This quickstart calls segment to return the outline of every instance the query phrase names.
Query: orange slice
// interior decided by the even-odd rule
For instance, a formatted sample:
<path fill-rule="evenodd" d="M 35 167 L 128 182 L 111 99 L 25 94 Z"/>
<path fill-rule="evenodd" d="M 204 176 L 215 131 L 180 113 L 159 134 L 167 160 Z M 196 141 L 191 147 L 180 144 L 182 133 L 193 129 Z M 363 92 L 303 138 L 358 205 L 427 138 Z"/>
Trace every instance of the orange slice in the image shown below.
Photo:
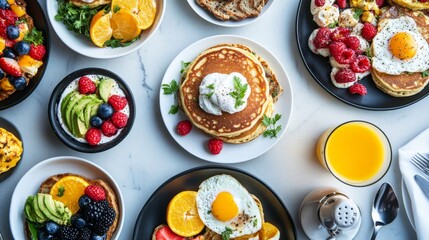
<path fill-rule="evenodd" d="M 279 239 L 280 235 L 280 233 L 276 226 L 268 222 L 264 222 L 261 229 L 259 233 L 259 239 L 262 240 L 270 240 Z"/>
<path fill-rule="evenodd" d="M 190 237 L 195 235 L 201 232 L 204 228 L 204 224 L 199 217 L 196 205 L 196 200 L 197 192 L 193 191 L 183 191 L 176 195 L 170 202 L 167 208 L 167 223 L 171 230 L 175 233 L 181 236 L 186 237 Z"/>
<path fill-rule="evenodd" d="M 156 7 L 155 3 L 151 0 L 139 0 L 139 10 L 138 14 L 139 24 L 139 28 L 143 30 L 149 28 L 153 23 L 155 18 L 156 12 Z"/>
<path fill-rule="evenodd" d="M 104 14 L 104 10 L 101 10 L 92 18 L 90 26 L 90 37 L 92 41 L 95 45 L 99 47 L 103 47 L 104 43 L 112 37 L 112 30 L 110 22 L 110 15 L 108 14 Z"/>
<path fill-rule="evenodd" d="M 112 0 L 111 5 L 111 10 L 112 12 L 116 12 L 119 10 L 126 10 L 132 13 L 137 13 L 138 11 L 138 0 Z"/>
<path fill-rule="evenodd" d="M 111 26 L 113 33 L 113 37 L 124 42 L 130 41 L 139 35 L 141 31 L 142 30 L 138 27 L 139 23 L 136 15 L 128 11 L 124 10 L 120 10 L 115 13 L 114 12 L 110 20 Z"/>
<path fill-rule="evenodd" d="M 78 200 L 84 193 L 85 188 L 90 184 L 80 177 L 72 176 L 66 176 L 55 183 L 52 187 L 50 191 L 50 195 L 52 195 L 53 199 L 59 201 L 63 203 L 71 210 L 72 214 L 76 213 L 80 208 L 78 204 Z"/>

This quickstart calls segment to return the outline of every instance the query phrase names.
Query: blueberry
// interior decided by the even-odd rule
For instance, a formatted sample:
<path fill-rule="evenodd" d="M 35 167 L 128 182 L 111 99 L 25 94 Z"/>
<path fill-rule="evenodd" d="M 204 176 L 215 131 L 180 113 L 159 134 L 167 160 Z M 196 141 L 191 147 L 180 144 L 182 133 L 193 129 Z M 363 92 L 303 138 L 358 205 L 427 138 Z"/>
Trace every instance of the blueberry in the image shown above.
<path fill-rule="evenodd" d="M 106 238 L 106 234 L 102 235 L 102 236 L 94 234 L 92 234 L 90 240 L 105 240 Z"/>
<path fill-rule="evenodd" d="M 26 86 L 27 82 L 26 84 L 26 79 L 24 77 L 20 76 L 21 77 L 9 77 L 9 80 L 16 90 L 23 90 Z"/>
<path fill-rule="evenodd" d="M 38 236 L 38 240 L 51 240 L 53 239 L 53 235 L 47 233 L 43 231 L 38 231 L 37 238 Z"/>
<path fill-rule="evenodd" d="M 93 127 L 100 128 L 103 122 L 103 121 L 99 116 L 95 115 L 96 116 L 92 116 L 90 120 L 90 122 Z"/>
<path fill-rule="evenodd" d="M 11 48 L 7 48 L 3 50 L 3 57 L 15 59 L 16 57 L 16 56 L 12 49 Z"/>
<path fill-rule="evenodd" d="M 10 7 L 10 6 L 7 0 L 0 0 L 0 8 L 6 10 L 4 9 L 9 9 Z"/>
<path fill-rule="evenodd" d="M 47 221 L 49 222 L 46 222 L 44 227 L 47 234 L 49 234 L 53 235 L 57 233 L 59 231 L 60 227 L 58 224 L 52 221 Z"/>
<path fill-rule="evenodd" d="M 18 27 L 13 25 L 11 25 L 7 27 L 7 35 L 9 39 L 13 40 L 18 38 L 20 34 L 20 31 Z"/>
<path fill-rule="evenodd" d="M 104 103 L 100 105 L 98 109 L 98 114 L 101 118 L 106 119 L 110 118 L 112 116 L 113 112 L 114 111 L 112 106 L 111 105 L 107 103 Z"/>
<path fill-rule="evenodd" d="M 30 45 L 29 43 L 24 41 L 21 41 L 19 42 L 14 45 L 14 49 L 17 54 L 20 55 L 24 55 L 29 53 L 30 49 Z"/>
<path fill-rule="evenodd" d="M 84 208 L 86 206 L 90 203 L 91 203 L 92 200 L 86 195 L 82 195 L 79 199 L 78 204 L 80 208 Z"/>
<path fill-rule="evenodd" d="M 77 215 L 73 215 L 71 219 L 72 226 L 73 226 L 78 229 L 81 229 L 85 227 L 86 226 L 86 222 L 81 216 Z"/>
<path fill-rule="evenodd" d="M 2 79 L 6 76 L 5 75 L 4 71 L 0 69 L 0 79 Z"/>

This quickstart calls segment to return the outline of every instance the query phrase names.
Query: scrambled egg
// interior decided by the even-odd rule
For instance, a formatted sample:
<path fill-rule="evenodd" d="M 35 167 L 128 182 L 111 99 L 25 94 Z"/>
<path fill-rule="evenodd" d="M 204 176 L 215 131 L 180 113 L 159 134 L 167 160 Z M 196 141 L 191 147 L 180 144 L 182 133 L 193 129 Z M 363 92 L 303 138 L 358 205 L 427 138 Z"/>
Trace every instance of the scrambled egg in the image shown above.
<path fill-rule="evenodd" d="M 23 150 L 22 143 L 17 137 L 3 128 L 0 128 L 0 174 L 4 173 L 15 167 L 18 162 L 20 161 Z"/>

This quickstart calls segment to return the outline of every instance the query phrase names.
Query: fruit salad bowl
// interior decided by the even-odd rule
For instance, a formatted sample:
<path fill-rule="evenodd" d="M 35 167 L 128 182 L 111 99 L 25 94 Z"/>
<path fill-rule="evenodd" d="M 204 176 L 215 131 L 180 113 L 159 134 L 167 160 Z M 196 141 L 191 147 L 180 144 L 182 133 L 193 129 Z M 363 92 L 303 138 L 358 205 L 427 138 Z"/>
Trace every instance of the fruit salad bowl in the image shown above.
<path fill-rule="evenodd" d="M 116 74 L 107 70 L 99 68 L 84 68 L 71 73 L 64 78 L 56 87 L 51 95 L 48 112 L 51 126 L 57 136 L 64 144 L 73 149 L 81 152 L 94 153 L 107 150 L 117 145 L 127 136 L 133 126 L 135 115 L 135 105 L 133 96 L 131 91 L 125 82 Z"/>
<path fill-rule="evenodd" d="M 62 22 L 57 20 L 59 8 L 59 1 L 46 1 L 47 12 L 49 20 L 58 37 L 63 41 L 63 43 L 76 52 L 85 56 L 98 59 L 110 59 L 120 57 L 131 53 L 138 50 L 140 48 L 156 33 L 162 22 L 166 6 L 166 0 L 152 0 L 155 4 L 156 10 L 152 23 L 149 28 L 143 27 L 139 36 L 130 44 L 126 44 L 126 46 L 116 47 L 99 47 L 92 41 L 90 37 L 87 37 L 83 34 L 78 34 L 68 29 L 68 27 Z M 90 20 L 91 24 L 91 19 L 98 19 L 98 15 L 94 15 Z M 106 27 L 100 25 L 101 30 Z M 106 8 L 110 8 L 108 4 Z"/>

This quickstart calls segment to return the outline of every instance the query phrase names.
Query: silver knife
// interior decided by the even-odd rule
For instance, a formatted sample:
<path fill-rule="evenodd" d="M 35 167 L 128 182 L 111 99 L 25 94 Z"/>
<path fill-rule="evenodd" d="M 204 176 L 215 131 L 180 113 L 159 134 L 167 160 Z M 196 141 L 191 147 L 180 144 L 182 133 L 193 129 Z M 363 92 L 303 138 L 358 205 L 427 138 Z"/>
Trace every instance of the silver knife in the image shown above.
<path fill-rule="evenodd" d="M 414 177 L 415 180 L 418 185 L 419 185 L 423 192 L 429 200 L 429 181 L 424 178 L 421 176 L 417 174 Z"/>

